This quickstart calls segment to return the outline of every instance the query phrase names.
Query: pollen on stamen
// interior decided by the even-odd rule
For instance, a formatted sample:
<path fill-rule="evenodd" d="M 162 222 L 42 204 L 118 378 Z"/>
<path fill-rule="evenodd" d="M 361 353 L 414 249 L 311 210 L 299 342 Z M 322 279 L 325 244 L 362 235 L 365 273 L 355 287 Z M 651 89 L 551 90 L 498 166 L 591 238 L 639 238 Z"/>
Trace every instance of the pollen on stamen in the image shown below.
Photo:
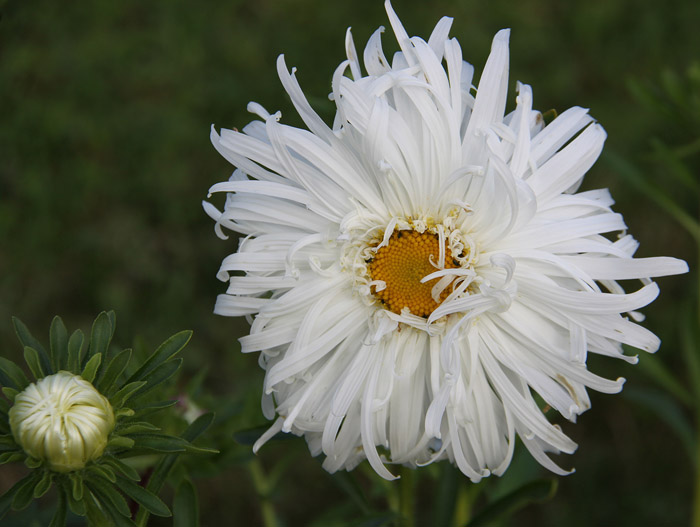
<path fill-rule="evenodd" d="M 391 236 L 388 243 L 377 250 L 373 258 L 368 261 L 368 269 L 371 280 L 382 280 L 387 286 L 381 291 L 374 286 L 372 288 L 373 295 L 382 302 L 387 309 L 399 315 L 406 306 L 412 314 L 421 317 L 428 317 L 450 293 L 450 287 L 440 293 L 439 302 L 434 301 L 431 292 L 439 277 L 421 284 L 423 278 L 437 270 L 434 263 L 439 261 L 440 251 L 440 241 L 438 235 L 430 232 L 402 231 L 397 230 Z M 453 259 L 449 249 L 445 247 L 446 254 L 444 268 L 448 269 L 461 267 Z"/>

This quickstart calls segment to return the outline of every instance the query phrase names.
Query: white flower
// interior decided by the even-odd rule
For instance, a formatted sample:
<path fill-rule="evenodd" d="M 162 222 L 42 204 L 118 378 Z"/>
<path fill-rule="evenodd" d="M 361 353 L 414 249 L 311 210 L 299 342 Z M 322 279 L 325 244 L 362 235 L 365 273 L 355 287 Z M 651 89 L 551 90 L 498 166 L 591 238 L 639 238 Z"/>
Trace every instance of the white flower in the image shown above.
<path fill-rule="evenodd" d="M 115 423 L 113 411 L 109 401 L 88 382 L 79 376 L 65 371 L 61 371 L 56 374 L 45 377 L 31 384 L 15 397 L 13 405 L 9 412 L 11 431 L 17 442 L 30 457 L 46 461 L 51 469 L 60 472 L 67 472 L 83 468 L 88 461 L 97 459 L 103 452 Z"/>
<path fill-rule="evenodd" d="M 211 192 L 228 192 L 223 212 L 204 202 L 221 238 L 225 227 L 243 235 L 237 252 L 224 259 L 218 277 L 230 285 L 215 305 L 218 315 L 249 317 L 251 333 L 241 339 L 242 352 L 260 352 L 260 365 L 266 370 L 263 414 L 276 420 L 254 449 L 280 430 L 306 436 L 312 455 L 324 454 L 326 470 L 351 469 L 366 458 L 382 477 L 393 479 L 384 462 L 420 465 L 447 458 L 475 482 L 491 473 L 501 475 L 510 463 L 517 435 L 540 463 L 557 474 L 565 473 L 546 453 L 573 452 L 577 445 L 543 414 L 544 403 L 572 421 L 590 406 L 586 389 L 618 393 L 624 380 L 606 380 L 586 370 L 587 352 L 636 361 L 623 353 L 622 343 L 653 353 L 660 345 L 656 336 L 629 319 L 641 320 L 635 310 L 652 302 L 659 290 L 649 277 L 687 272 L 684 261 L 664 257 L 633 259 L 636 246 L 606 189 L 575 193 L 583 177 L 601 152 L 606 134 L 583 107 L 569 108 L 546 126 L 533 106 L 531 86 L 519 83 L 515 111 L 504 116 L 508 84 L 508 29 L 498 32 L 477 88 L 473 87 L 473 66 L 463 61 L 459 42 L 448 37 L 452 19 L 442 18 L 428 40 L 409 38 L 388 1 L 385 6 L 401 51 L 388 60 L 381 49 L 381 27 L 364 47 L 364 76 L 349 30 L 346 37 L 347 58 L 334 73 L 331 98 L 338 108 L 331 128 L 310 107 L 282 56 L 277 60 L 280 80 L 309 130 L 282 125 L 279 116 L 252 102 L 248 109 L 260 117 L 239 131 L 211 130 L 214 147 L 237 168 L 229 181 L 212 186 Z M 616 280 L 640 279 L 641 289 L 626 294 Z"/>

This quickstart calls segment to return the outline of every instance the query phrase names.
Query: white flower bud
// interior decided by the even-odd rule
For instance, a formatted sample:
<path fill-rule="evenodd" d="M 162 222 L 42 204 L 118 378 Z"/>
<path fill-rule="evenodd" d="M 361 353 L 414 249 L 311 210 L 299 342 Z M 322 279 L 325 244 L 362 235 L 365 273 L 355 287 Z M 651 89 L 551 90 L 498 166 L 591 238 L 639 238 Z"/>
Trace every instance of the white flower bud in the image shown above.
<path fill-rule="evenodd" d="M 81 377 L 65 371 L 61 371 L 56 374 L 45 377 L 30 385 L 15 397 L 14 403 L 9 412 L 10 426 L 15 439 L 29 456 L 46 461 L 51 469 L 60 472 L 66 472 L 83 468 L 88 461 L 98 458 L 103 452 L 115 423 L 113 410 L 108 400 L 88 382 Z"/>

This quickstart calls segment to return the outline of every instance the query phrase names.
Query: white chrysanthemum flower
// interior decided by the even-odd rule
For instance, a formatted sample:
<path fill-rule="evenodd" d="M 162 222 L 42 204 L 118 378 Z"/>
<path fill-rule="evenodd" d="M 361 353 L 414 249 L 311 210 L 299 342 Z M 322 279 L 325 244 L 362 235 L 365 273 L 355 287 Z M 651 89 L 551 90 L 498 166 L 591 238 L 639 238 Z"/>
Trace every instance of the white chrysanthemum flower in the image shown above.
<path fill-rule="evenodd" d="M 9 419 L 12 433 L 18 443 L 29 456 L 46 462 L 51 469 L 60 472 L 67 472 L 83 468 L 87 462 L 99 458 L 102 454 L 115 424 L 114 413 L 108 400 L 88 382 L 81 377 L 65 371 L 61 371 L 56 374 L 47 376 L 31 384 L 15 397 L 13 405 L 9 411 Z"/>
<path fill-rule="evenodd" d="M 684 261 L 664 257 L 633 259 L 636 246 L 606 189 L 575 193 L 583 177 L 601 152 L 606 134 L 582 107 L 569 108 L 545 127 L 541 114 L 533 110 L 531 86 L 519 83 L 515 111 L 504 116 L 508 83 L 508 29 L 497 33 L 477 89 L 473 85 L 473 66 L 463 61 L 459 42 L 448 37 L 452 19 L 440 19 L 428 41 L 408 36 L 388 1 L 385 7 L 401 50 L 389 61 L 381 50 L 381 27 L 365 46 L 364 75 L 349 30 L 346 39 L 347 58 L 334 73 L 331 97 L 338 109 L 330 129 L 310 106 L 282 56 L 278 61 L 279 78 L 309 131 L 280 124 L 280 117 L 251 102 L 249 110 L 261 117 L 240 131 L 212 131 L 213 146 L 237 168 L 228 182 L 213 185 L 211 192 L 229 192 L 223 212 L 204 202 L 221 238 L 223 226 L 244 235 L 237 252 L 224 260 L 218 277 L 230 284 L 214 308 L 220 315 L 250 317 L 252 329 L 241 341 L 243 352 L 260 352 L 260 364 L 266 371 L 263 409 L 267 418 L 279 417 L 255 449 L 280 430 L 306 436 L 312 455 L 324 453 L 326 470 L 351 469 L 366 458 L 382 477 L 393 479 L 384 462 L 420 465 L 447 458 L 473 480 L 506 471 L 517 435 L 540 463 L 557 474 L 565 474 L 546 453 L 572 453 L 577 445 L 545 417 L 534 395 L 571 421 L 590 406 L 586 388 L 613 394 L 621 389 L 624 379 L 606 380 L 586 370 L 587 352 L 636 361 L 623 353 L 622 343 L 653 353 L 660 344 L 656 336 L 631 321 L 641 317 L 633 311 L 653 301 L 659 289 L 649 278 L 688 271 Z M 643 287 L 628 295 L 615 280 L 640 279 Z"/>

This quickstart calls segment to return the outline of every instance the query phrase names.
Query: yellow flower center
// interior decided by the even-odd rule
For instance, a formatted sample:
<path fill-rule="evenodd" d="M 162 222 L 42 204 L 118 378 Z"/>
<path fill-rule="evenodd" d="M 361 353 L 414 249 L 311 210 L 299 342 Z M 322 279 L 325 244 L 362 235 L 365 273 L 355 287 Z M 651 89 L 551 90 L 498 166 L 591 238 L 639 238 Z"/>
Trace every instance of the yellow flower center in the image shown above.
<path fill-rule="evenodd" d="M 386 309 L 399 314 L 405 306 L 410 310 L 411 314 L 421 317 L 428 317 L 448 295 L 451 289 L 449 287 L 442 291 L 437 302 L 432 297 L 431 290 L 440 278 L 436 278 L 421 284 L 424 277 L 436 271 L 440 253 L 440 241 L 437 235 L 429 232 L 419 233 L 415 231 L 395 231 L 390 238 L 388 244 L 378 249 L 373 259 L 368 262 L 368 268 L 371 279 L 385 282 L 386 288 L 378 292 L 374 286 L 373 294 L 385 305 Z M 460 267 L 453 260 L 452 255 L 446 246 L 444 268 L 448 269 Z"/>

